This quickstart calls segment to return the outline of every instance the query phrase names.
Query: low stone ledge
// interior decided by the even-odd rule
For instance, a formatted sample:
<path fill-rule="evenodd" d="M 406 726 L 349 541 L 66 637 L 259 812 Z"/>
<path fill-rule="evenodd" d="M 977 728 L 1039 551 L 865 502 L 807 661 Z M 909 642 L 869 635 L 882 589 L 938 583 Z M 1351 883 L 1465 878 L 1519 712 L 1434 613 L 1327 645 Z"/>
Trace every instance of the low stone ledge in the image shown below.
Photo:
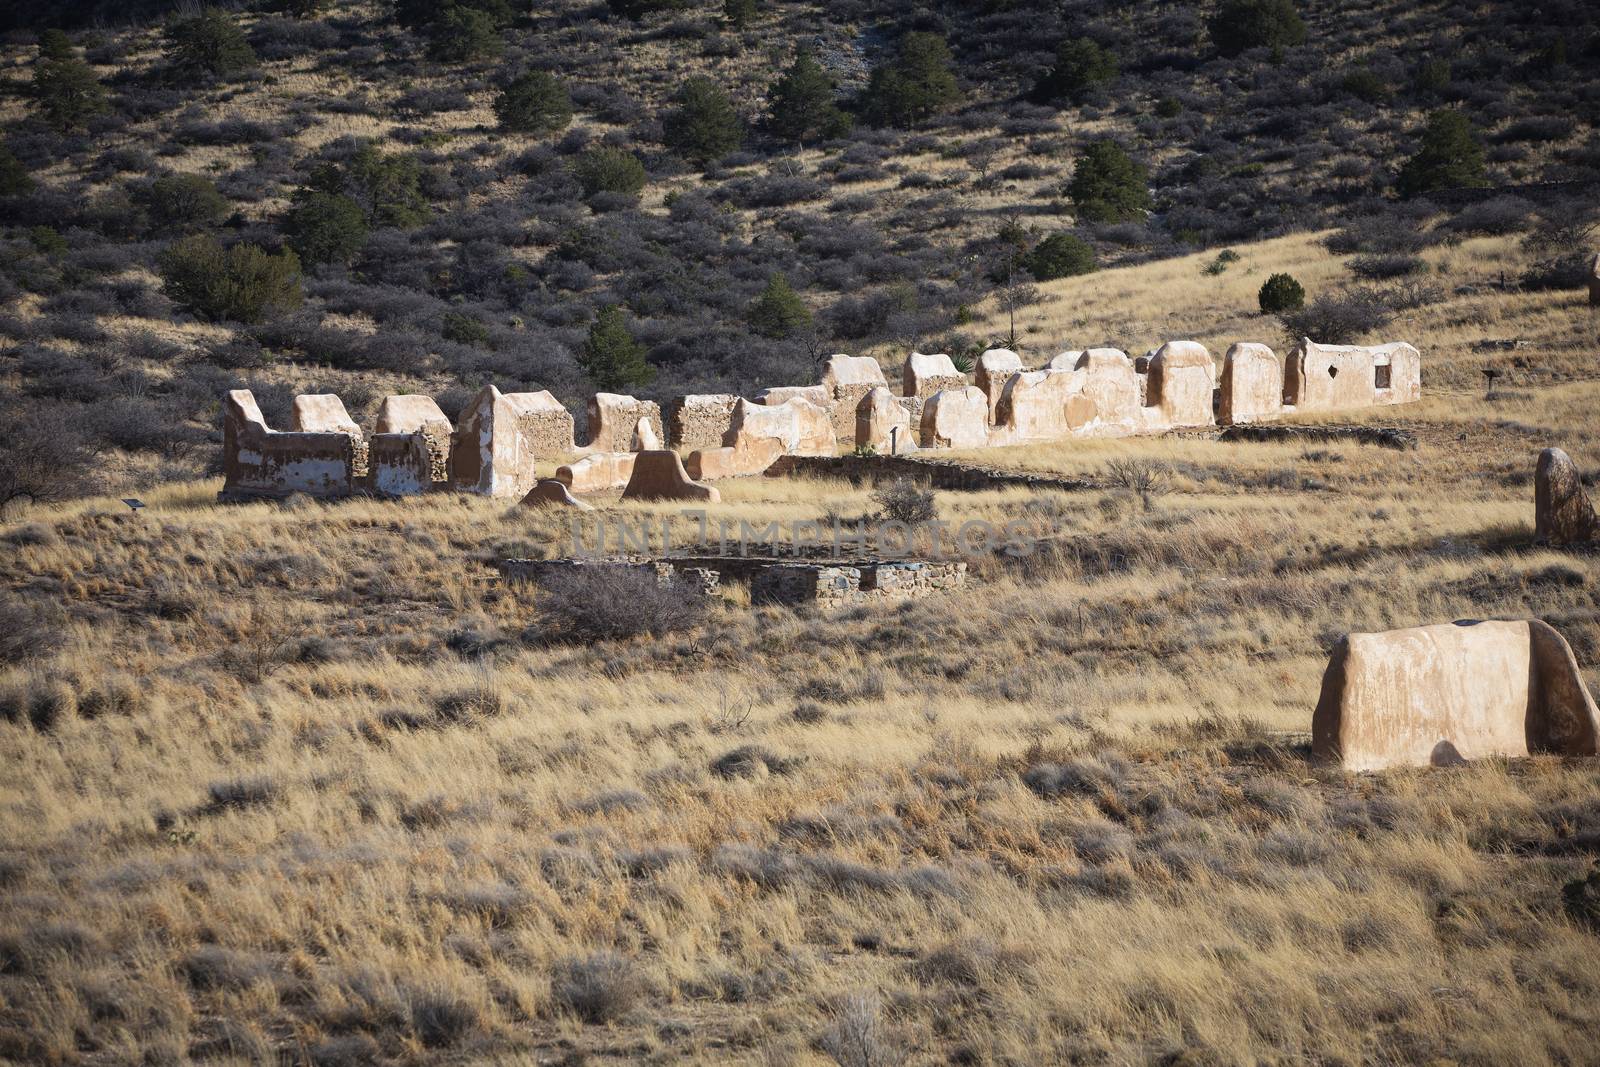
<path fill-rule="evenodd" d="M 1350 441 L 1398 450 L 1415 450 L 1418 446 L 1418 436 L 1412 431 L 1391 427 L 1296 425 L 1249 423 L 1229 426 L 1220 433 L 1218 439 L 1226 442 L 1325 441 Z"/>

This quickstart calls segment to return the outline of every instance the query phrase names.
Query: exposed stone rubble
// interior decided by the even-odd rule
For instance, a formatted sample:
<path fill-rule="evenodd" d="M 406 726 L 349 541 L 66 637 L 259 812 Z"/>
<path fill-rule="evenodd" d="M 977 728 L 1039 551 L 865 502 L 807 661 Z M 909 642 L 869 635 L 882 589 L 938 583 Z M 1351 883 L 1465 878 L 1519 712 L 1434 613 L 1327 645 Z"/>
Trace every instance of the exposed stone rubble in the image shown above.
<path fill-rule="evenodd" d="M 660 584 L 682 584 L 703 595 L 714 595 L 727 582 L 747 583 L 752 603 L 836 605 L 917 598 L 964 587 L 968 564 L 958 561 L 936 561 L 864 559 L 805 561 L 743 556 L 676 556 L 660 560 L 636 557 L 607 559 L 584 558 L 548 560 L 506 559 L 498 563 L 501 578 L 509 582 L 539 582 L 556 575 L 587 569 L 615 568 L 638 571 L 653 575 Z"/>
<path fill-rule="evenodd" d="M 1537 538 L 1558 545 L 1600 542 L 1600 522 L 1584 488 L 1578 469 L 1567 453 L 1558 448 L 1546 448 L 1538 457 L 1535 475 L 1535 525 Z"/>
<path fill-rule="evenodd" d="M 1401 766 L 1447 765 L 1492 756 L 1522 756 L 1538 752 L 1594 756 L 1600 718 L 1567 641 L 1553 628 L 1538 620 L 1468 621 L 1373 633 L 1350 633 L 1335 646 L 1322 681 L 1321 695 L 1313 717 L 1313 757 L 1358 772 Z"/>

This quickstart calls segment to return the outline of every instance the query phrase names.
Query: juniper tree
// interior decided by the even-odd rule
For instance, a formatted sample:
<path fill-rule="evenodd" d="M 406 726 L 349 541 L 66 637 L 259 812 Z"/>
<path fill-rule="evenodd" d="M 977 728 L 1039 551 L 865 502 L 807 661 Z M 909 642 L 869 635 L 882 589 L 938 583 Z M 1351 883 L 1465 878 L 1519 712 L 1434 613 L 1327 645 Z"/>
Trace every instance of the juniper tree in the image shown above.
<path fill-rule="evenodd" d="M 791 64 L 774 82 L 768 92 L 768 112 L 764 127 L 774 136 L 796 144 L 842 136 L 850 127 L 850 118 L 835 102 L 836 85 L 808 47 L 801 46 Z"/>
<path fill-rule="evenodd" d="M 577 358 L 578 364 L 598 391 L 615 391 L 623 388 L 648 384 L 655 377 L 655 369 L 645 360 L 645 348 L 633 336 L 628 328 L 621 307 L 608 304 L 600 309 Z"/>

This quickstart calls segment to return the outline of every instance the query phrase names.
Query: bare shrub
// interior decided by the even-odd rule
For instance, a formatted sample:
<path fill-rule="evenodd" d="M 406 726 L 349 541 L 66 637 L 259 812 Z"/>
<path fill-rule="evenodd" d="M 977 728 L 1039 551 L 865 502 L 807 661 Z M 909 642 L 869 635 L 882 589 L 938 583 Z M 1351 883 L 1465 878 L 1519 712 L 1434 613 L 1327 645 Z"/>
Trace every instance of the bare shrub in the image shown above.
<path fill-rule="evenodd" d="M 507 710 L 508 700 L 503 690 L 491 681 L 484 681 L 467 688 L 441 695 L 434 700 L 432 716 L 415 721 L 416 725 L 436 727 L 452 725 L 470 725 L 501 715 Z M 412 725 L 405 722 L 396 722 L 395 725 Z"/>
<path fill-rule="evenodd" d="M 663 584 L 649 571 L 624 567 L 593 566 L 573 568 L 569 573 L 553 575 L 544 580 L 536 608 L 539 627 L 545 635 L 568 641 L 614 640 L 646 635 L 657 637 L 694 628 L 704 620 L 707 608 L 706 599 L 686 586 L 676 583 Z"/>
<path fill-rule="evenodd" d="M 62 646 L 65 636 L 57 620 L 39 606 L 16 597 L 7 596 L 0 599 L 0 663 L 18 664 L 44 658 Z M 18 534 L 34 529 L 50 529 L 46 527 L 31 526 L 20 528 Z M 11 544 L 31 543 L 12 539 Z M 49 536 L 55 536 L 52 529 Z"/>
<path fill-rule="evenodd" d="M 629 960 L 615 952 L 598 952 L 585 957 L 565 959 L 556 965 L 552 981 L 552 995 L 555 1001 L 588 1023 L 597 1024 L 616 1020 L 632 1009 L 643 993 L 643 983 Z"/>
<path fill-rule="evenodd" d="M 457 1044 L 483 1027 L 483 1019 L 479 1009 L 458 994 L 442 991 L 412 992 L 409 997 L 411 1022 L 418 1038 L 426 1048 L 439 1048 Z"/>
<path fill-rule="evenodd" d="M 899 478 L 888 485 L 877 489 L 871 496 L 879 506 L 881 518 L 913 526 L 932 521 L 937 517 L 934 492 L 921 487 L 909 479 Z"/>
<path fill-rule="evenodd" d="M 1148 461 L 1128 459 L 1112 461 L 1107 465 L 1105 479 L 1110 484 L 1139 496 L 1144 508 L 1149 510 L 1153 497 L 1163 494 L 1169 490 L 1170 470 L 1165 466 Z"/>
<path fill-rule="evenodd" d="M 266 806 L 276 801 L 283 793 L 278 781 L 265 776 L 249 776 L 211 782 L 208 789 L 212 809 L 216 811 Z"/>
<path fill-rule="evenodd" d="M 1385 279 L 1415 274 L 1426 269 L 1426 263 L 1420 257 L 1404 253 L 1378 253 L 1354 257 L 1348 265 L 1354 274 L 1367 279 Z"/>
<path fill-rule="evenodd" d="M 820 1038 L 821 1048 L 843 1067 L 883 1067 L 900 1059 L 882 1026 L 880 1000 L 875 993 L 859 992 L 845 996 L 836 1009 L 833 1022 Z"/>
<path fill-rule="evenodd" d="M 740 778 L 765 777 L 769 773 L 779 775 L 787 774 L 804 762 L 803 758 L 781 757 L 760 746 L 748 745 L 731 750 L 712 762 L 711 770 L 721 777 L 729 779 Z"/>
<path fill-rule="evenodd" d="M 1350 344 L 1388 324 L 1394 316 L 1392 311 L 1372 290 L 1354 289 L 1344 292 L 1324 295 L 1299 310 L 1284 313 L 1280 318 L 1291 345 L 1307 337 L 1320 344 Z"/>

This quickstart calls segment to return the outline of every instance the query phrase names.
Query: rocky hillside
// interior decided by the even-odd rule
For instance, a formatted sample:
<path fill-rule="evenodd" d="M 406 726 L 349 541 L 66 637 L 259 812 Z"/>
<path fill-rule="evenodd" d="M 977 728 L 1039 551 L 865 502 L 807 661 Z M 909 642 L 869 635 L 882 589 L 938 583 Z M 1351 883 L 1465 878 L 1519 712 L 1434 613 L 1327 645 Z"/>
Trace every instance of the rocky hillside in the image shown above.
<path fill-rule="evenodd" d="M 1338 252 L 1359 252 L 1357 274 L 1309 299 L 1403 306 L 1431 289 L 1422 248 L 1477 234 L 1530 235 L 1544 269 L 1504 284 L 1573 284 L 1570 266 L 1588 236 L 1575 211 L 1600 177 L 1600 22 L 1588 7 L 1263 0 L 1135 5 L 1100 2 L 891 5 L 614 0 L 610 5 L 318 3 L 314 0 L 174 14 L 156 5 L 81 10 L 65 34 L 44 32 L 59 11 L 15 5 L 0 53 L 4 150 L 0 155 L 0 373 L 8 469 L 26 464 L 24 443 L 49 436 L 52 469 L 93 471 L 101 489 L 199 473 L 213 460 L 217 396 L 247 383 L 279 421 L 293 391 L 336 388 L 358 412 L 394 388 L 433 391 L 449 411 L 482 382 L 552 390 L 575 406 L 597 385 L 658 397 L 807 381 L 827 351 L 876 352 L 893 364 L 913 346 L 968 354 L 1009 339 L 993 325 L 1039 299 L 1035 281 L 1334 225 Z M 588 344 L 598 310 L 620 304 L 634 346 Z M 1363 334 L 1373 317 L 1314 318 L 1327 340 Z"/>

